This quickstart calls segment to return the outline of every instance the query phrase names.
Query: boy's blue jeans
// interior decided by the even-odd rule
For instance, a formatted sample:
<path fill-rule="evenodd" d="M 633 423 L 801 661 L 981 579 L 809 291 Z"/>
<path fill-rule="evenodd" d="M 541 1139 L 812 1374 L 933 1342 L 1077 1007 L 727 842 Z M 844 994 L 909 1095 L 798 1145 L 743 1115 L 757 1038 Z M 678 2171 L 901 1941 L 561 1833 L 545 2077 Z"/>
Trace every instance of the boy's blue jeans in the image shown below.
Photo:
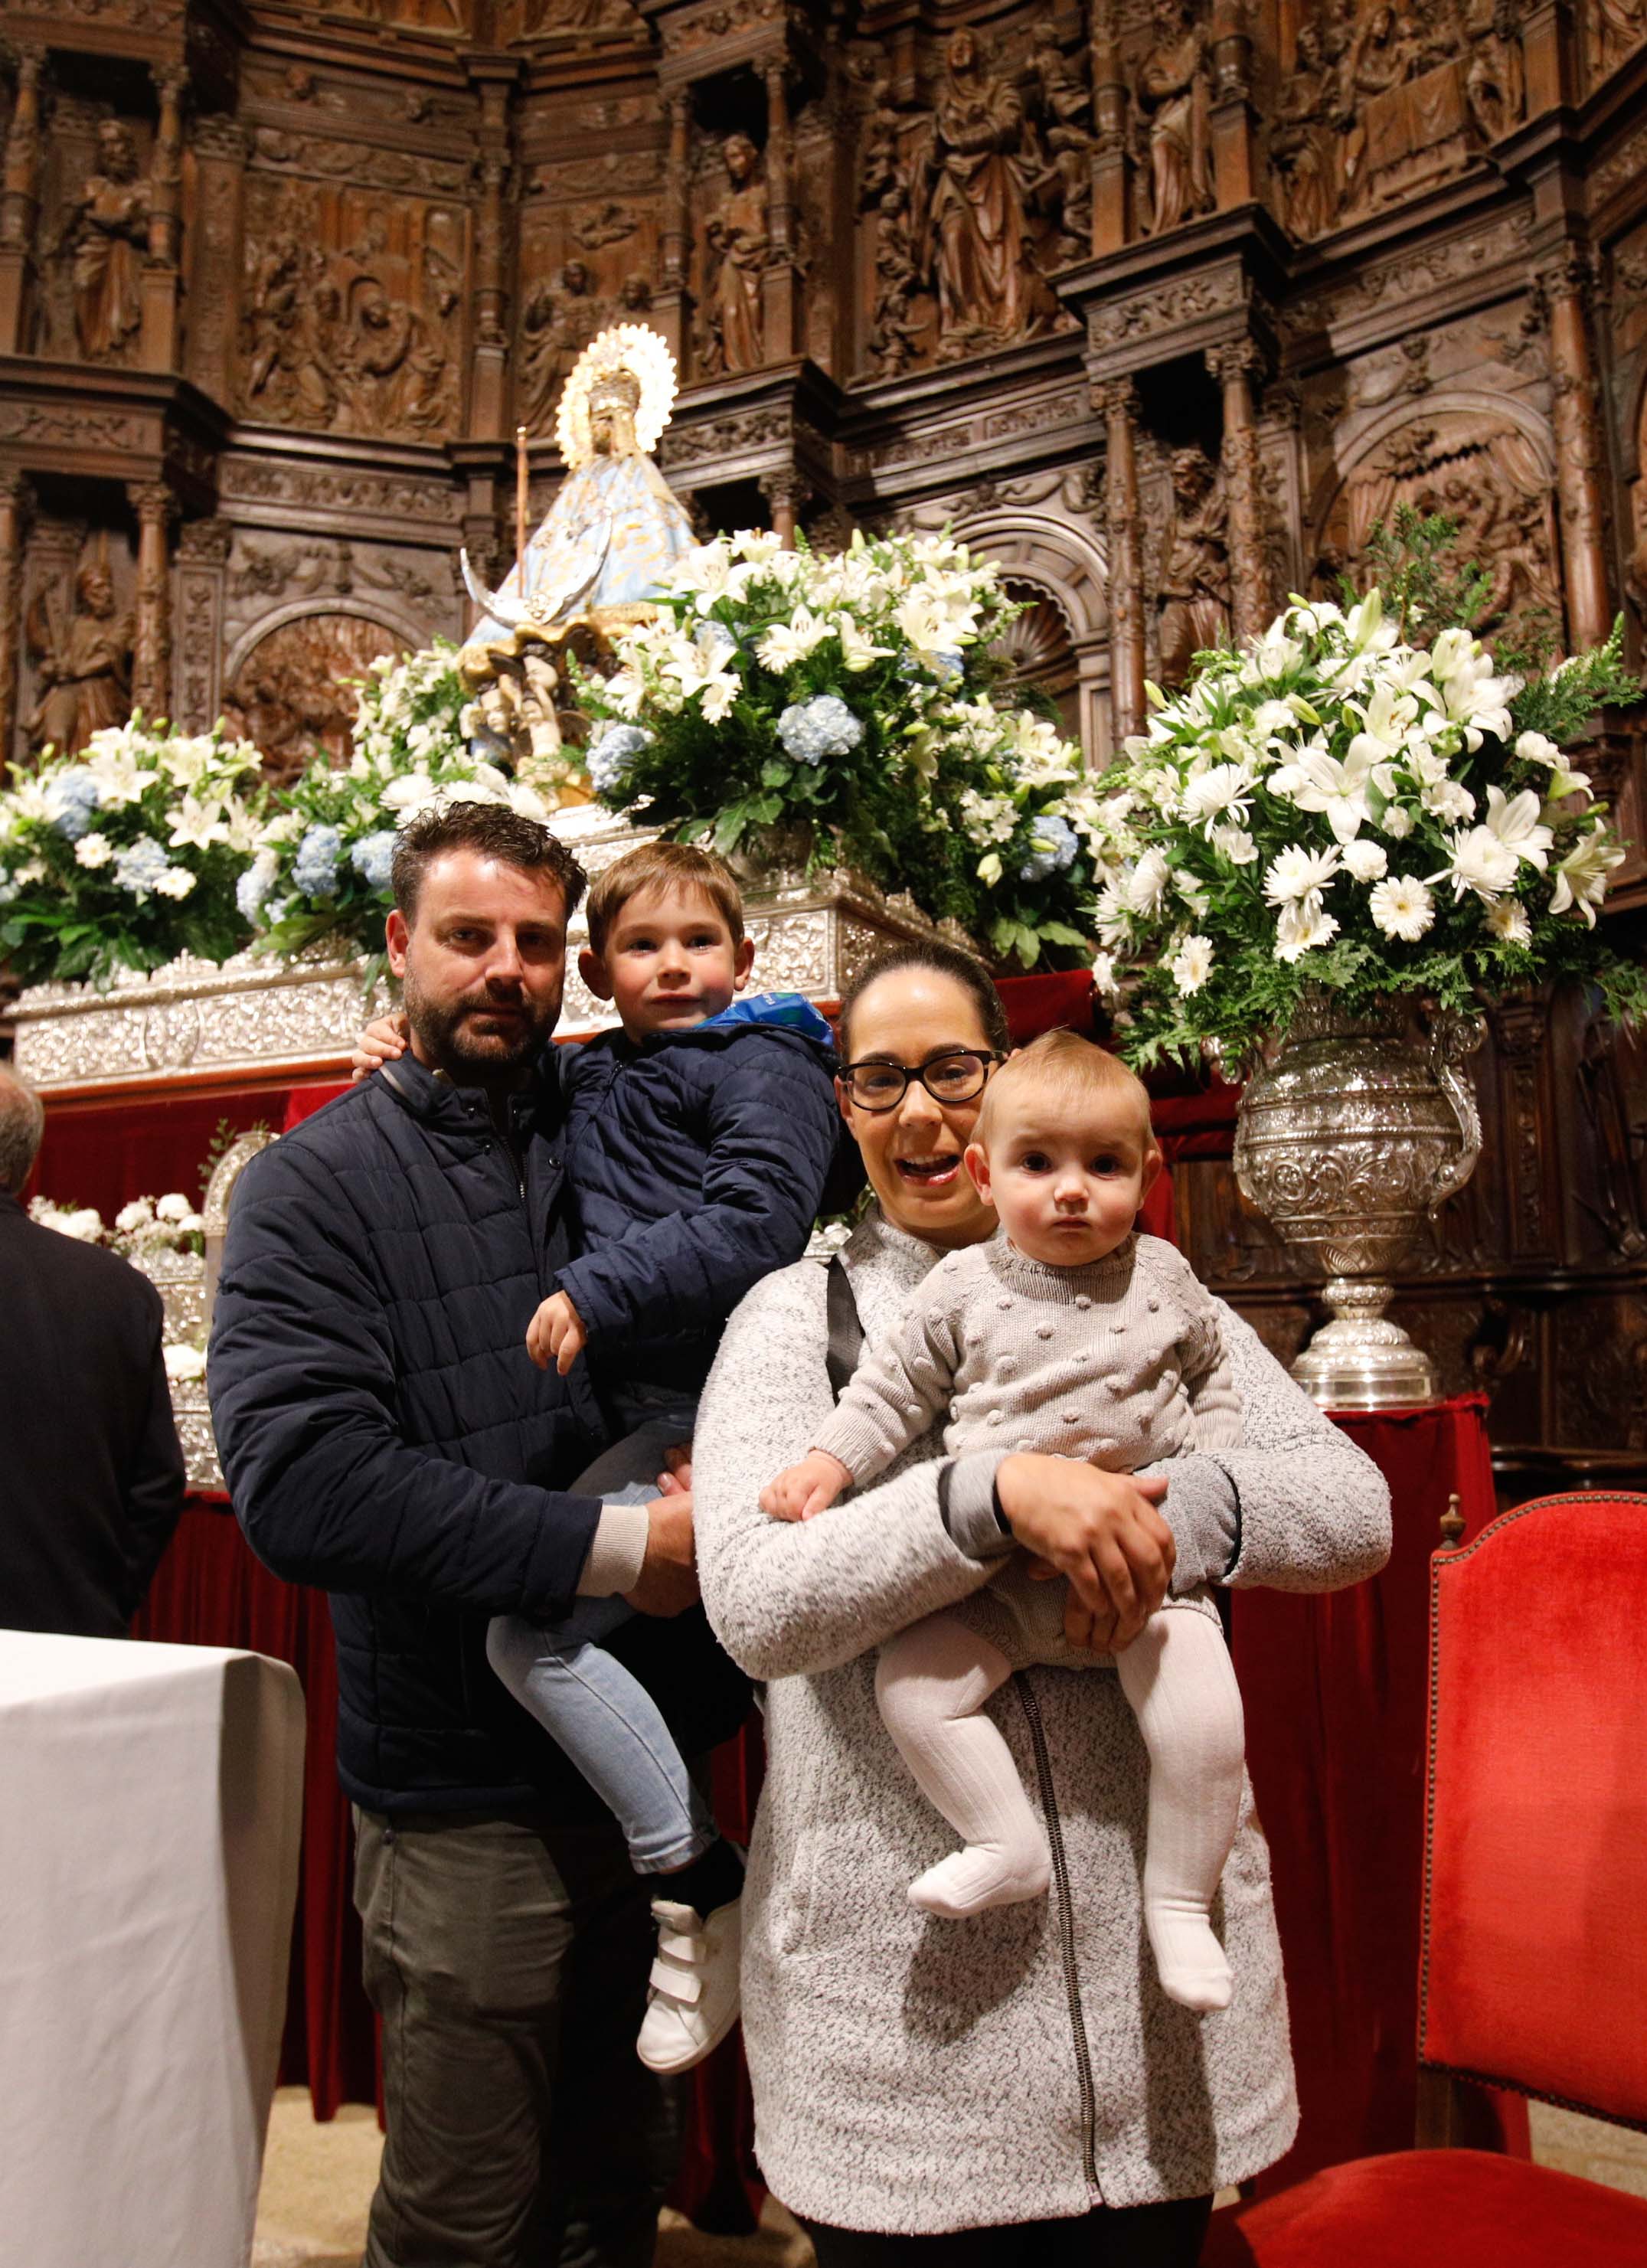
<path fill-rule="evenodd" d="M 488 1659 L 501 1679 L 549 1733 L 611 1810 L 623 1834 L 636 1873 L 669 1873 L 702 1855 L 717 1837 L 713 1821 L 651 1695 L 600 1643 L 635 1612 L 621 1597 L 581 1599 L 562 1620 L 543 1626 L 515 1616 L 495 1618 L 488 1632 Z M 575 1492 L 599 1495 L 605 1502 L 633 1504 L 653 1500 L 667 1449 L 690 1437 L 693 1412 L 688 1405 L 649 1414 L 572 1484 Z M 641 1417 L 645 1407 L 623 1413 Z"/>

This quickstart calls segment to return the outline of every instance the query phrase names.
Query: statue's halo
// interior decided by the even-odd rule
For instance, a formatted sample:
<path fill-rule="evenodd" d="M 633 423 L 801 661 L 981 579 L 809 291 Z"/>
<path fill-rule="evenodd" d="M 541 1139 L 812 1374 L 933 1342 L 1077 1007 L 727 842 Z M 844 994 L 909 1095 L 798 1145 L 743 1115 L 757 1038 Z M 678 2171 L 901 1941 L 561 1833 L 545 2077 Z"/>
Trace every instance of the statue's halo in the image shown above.
<path fill-rule="evenodd" d="M 556 441 L 569 470 L 588 464 L 594 453 L 589 424 L 589 394 L 597 379 L 621 368 L 631 372 L 640 386 L 640 399 L 636 416 L 636 439 L 642 453 L 651 454 L 668 420 L 676 391 L 675 360 L 660 335 L 644 324 L 625 323 L 607 327 L 583 350 L 564 385 L 556 416 Z"/>

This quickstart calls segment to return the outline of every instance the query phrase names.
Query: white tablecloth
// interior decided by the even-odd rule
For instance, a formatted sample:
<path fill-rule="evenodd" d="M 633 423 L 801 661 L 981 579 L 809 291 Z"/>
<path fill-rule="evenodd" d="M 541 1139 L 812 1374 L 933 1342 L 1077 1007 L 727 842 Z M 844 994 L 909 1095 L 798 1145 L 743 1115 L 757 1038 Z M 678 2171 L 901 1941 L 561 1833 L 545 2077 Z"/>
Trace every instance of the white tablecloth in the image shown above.
<path fill-rule="evenodd" d="M 278 2059 L 300 1832 L 304 1714 L 300 1686 L 290 1668 L 252 1654 L 210 1648 L 106 1641 L 0 1631 L 0 2268 L 237 2268 L 249 2258 L 261 2154 Z"/>

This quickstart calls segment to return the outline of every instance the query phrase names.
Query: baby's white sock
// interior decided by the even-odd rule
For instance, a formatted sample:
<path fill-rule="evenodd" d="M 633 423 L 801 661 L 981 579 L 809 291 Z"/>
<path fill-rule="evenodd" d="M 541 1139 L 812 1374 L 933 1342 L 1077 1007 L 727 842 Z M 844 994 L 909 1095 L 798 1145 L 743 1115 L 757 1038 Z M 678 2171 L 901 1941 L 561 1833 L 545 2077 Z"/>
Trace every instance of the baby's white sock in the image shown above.
<path fill-rule="evenodd" d="M 1239 1690 L 1221 1633 L 1210 1618 L 1193 1610 L 1166 1609 L 1153 1615 L 1139 1637 L 1116 1657 L 1121 1683 L 1139 1722 L 1151 1763 L 1146 1853 L 1143 1885 L 1144 1918 L 1163 1990 L 1173 2000 L 1203 2014 L 1229 2005 L 1232 1982 L 1229 1963 L 1212 1928 L 1210 1911 L 1233 1840 L 1242 1788 L 1243 1721 Z"/>
<path fill-rule="evenodd" d="M 998 1649 L 952 1616 L 935 1614 L 883 1646 L 877 1672 L 877 1697 L 889 1733 L 923 1792 L 962 1837 L 966 1846 L 926 1871 L 909 1887 L 911 1904 L 947 1918 L 961 1918 L 996 1905 L 1023 1902 L 1046 1892 L 1051 1863 L 1044 1832 L 1027 1800 L 1004 1739 L 982 1706 L 1011 1672 Z"/>

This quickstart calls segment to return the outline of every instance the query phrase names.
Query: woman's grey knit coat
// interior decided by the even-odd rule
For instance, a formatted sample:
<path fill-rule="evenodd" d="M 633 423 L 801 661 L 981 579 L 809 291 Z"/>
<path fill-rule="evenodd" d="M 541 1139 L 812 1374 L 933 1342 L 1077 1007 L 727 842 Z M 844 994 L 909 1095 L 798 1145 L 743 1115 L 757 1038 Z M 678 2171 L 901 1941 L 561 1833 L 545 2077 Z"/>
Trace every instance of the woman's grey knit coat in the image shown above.
<path fill-rule="evenodd" d="M 847 2228 L 930 2235 L 1203 2193 L 1256 2174 L 1290 2145 L 1297 2110 L 1266 1849 L 1247 1796 L 1214 1918 L 1235 1971 L 1232 2007 L 1201 2018 L 1161 1994 L 1143 1934 L 1139 1893 L 1148 1768 L 1136 1727 L 1113 1674 L 1030 1668 L 989 1704 L 1053 1842 L 1055 1884 L 1047 1898 L 953 1922 L 909 1907 L 907 1883 L 948 1852 L 953 1834 L 916 1790 L 886 1735 L 874 1701 L 875 1648 L 914 1620 L 971 1594 L 999 1564 L 981 1551 L 994 1454 L 945 1461 L 930 1434 L 875 1485 L 807 1524 L 772 1521 L 759 1511 L 760 1488 L 807 1451 L 830 1408 L 825 1269 L 806 1260 L 758 1285 L 732 1317 L 700 1410 L 693 1457 L 699 1566 L 708 1614 L 726 1648 L 767 1690 L 768 1770 L 745 1890 L 744 2033 L 755 2095 L 757 2157 L 774 2193 L 800 2215 Z M 1375 1572 L 1389 1550 L 1388 1495 L 1378 1470 L 1295 1388 L 1245 1324 L 1223 1317 L 1248 1446 L 1173 1460 L 1166 1513 L 1179 1550 L 1174 1589 L 1210 1580 L 1306 1591 L 1331 1590 Z M 895 1323 L 938 1255 L 872 1215 L 842 1255 L 870 1337 Z"/>

